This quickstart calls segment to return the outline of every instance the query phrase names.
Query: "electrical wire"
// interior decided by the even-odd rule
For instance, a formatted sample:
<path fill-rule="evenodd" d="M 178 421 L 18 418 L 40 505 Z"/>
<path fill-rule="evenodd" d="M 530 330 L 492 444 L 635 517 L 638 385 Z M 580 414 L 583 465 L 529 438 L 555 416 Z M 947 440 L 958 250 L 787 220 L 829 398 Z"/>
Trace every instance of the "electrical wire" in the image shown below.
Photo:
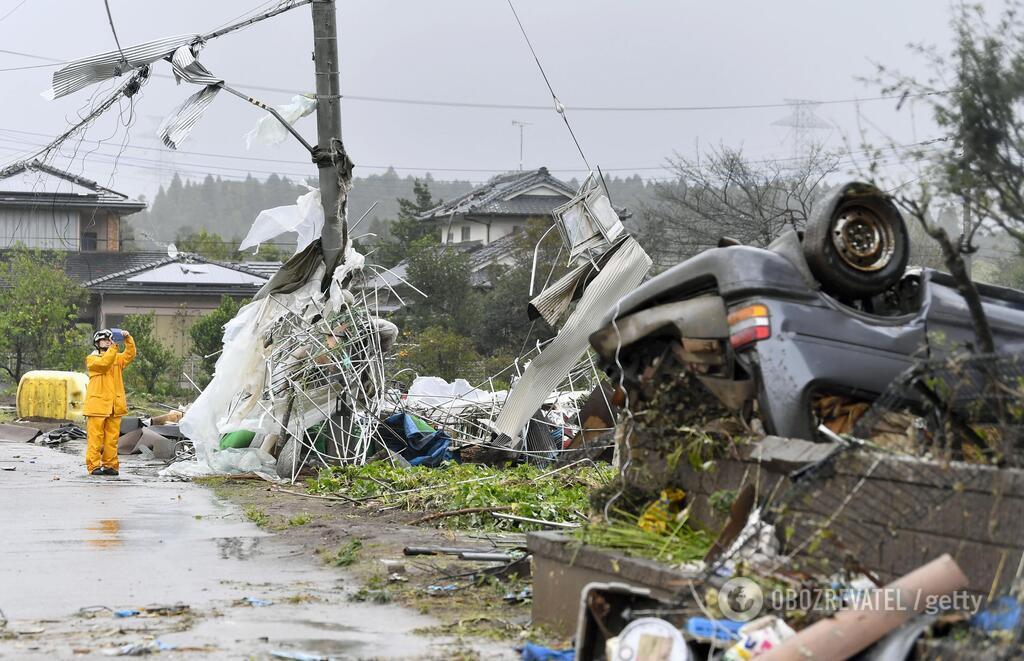
<path fill-rule="evenodd" d="M 524 38 L 532 54 L 553 99 L 556 112 L 561 115 L 567 129 L 574 142 L 587 169 L 591 169 L 586 157 L 566 115 L 565 107 L 559 100 L 551 84 L 532 44 L 511 0 L 507 0 L 509 6 L 512 12 Z"/>
<path fill-rule="evenodd" d="M 573 112 L 652 113 L 666 112 L 694 112 L 775 109 L 792 107 L 790 103 L 780 102 L 765 103 L 666 105 L 618 106 L 589 105 L 572 106 Z M 486 109 L 548 112 L 553 108 L 549 105 L 522 104 L 498 102 L 481 102 L 457 100 L 422 99 L 367 95 L 341 94 L 342 100 L 389 104 L 429 106 L 451 108 Z M 949 94 L 949 89 L 909 95 L 885 95 L 870 97 L 853 97 L 812 101 L 813 105 L 839 105 L 918 98 Z M 237 83 L 233 86 L 239 89 L 281 93 L 291 95 L 304 93 L 298 89 L 243 83 Z M 54 64 L 66 64 L 66 60 L 21 52 L 0 49 L 0 53 L 4 53 L 48 61 Z M 172 79 L 173 75 L 153 74 L 153 77 Z"/>
<path fill-rule="evenodd" d="M 109 0 L 104 0 L 104 2 L 109 23 L 118 51 L 121 56 L 121 60 L 123 63 L 127 63 L 127 61 L 122 50 L 113 20 L 111 10 L 109 4 Z"/>
<path fill-rule="evenodd" d="M 436 172 L 462 172 L 496 174 L 509 172 L 508 168 L 470 168 L 396 165 L 390 164 L 361 164 L 357 167 L 361 169 L 425 171 Z M 310 162 L 297 160 L 229 155 L 198 151 L 178 150 L 175 154 L 241 161 L 262 162 L 287 165 L 307 166 Z M 881 152 L 907 150 L 939 143 L 951 141 L 951 137 L 938 137 L 915 142 L 884 146 L 880 148 L 866 148 L 844 151 L 843 155 L 863 154 L 877 151 Z M 670 163 L 661 165 L 625 166 L 601 169 L 608 172 L 672 171 L 673 167 Z M 762 164 L 796 162 L 802 161 L 804 157 L 782 157 L 746 160 L 750 164 Z M 0 133 L 11 133 L 28 136 L 49 137 L 46 133 L 2 128 Z M 590 171 L 584 169 L 565 167 L 549 166 L 548 170 L 566 173 L 585 173 Z M 146 152 L 164 153 L 162 149 L 137 145 L 127 145 L 128 149 Z M 40 143 L 19 140 L 12 138 L 0 138 L 8 143 L 32 145 Z M 269 174 L 280 171 L 254 170 L 231 168 L 236 171 L 249 171 Z M 206 167 L 206 164 L 188 164 L 195 167 Z M 846 161 L 841 161 L 839 165 L 849 164 Z M 217 169 L 221 166 L 209 166 Z"/>
<path fill-rule="evenodd" d="M 28 1 L 26 0 L 21 0 L 15 7 L 2 16 L 0 16 L 0 22 L 6 19 L 14 13 Z"/>

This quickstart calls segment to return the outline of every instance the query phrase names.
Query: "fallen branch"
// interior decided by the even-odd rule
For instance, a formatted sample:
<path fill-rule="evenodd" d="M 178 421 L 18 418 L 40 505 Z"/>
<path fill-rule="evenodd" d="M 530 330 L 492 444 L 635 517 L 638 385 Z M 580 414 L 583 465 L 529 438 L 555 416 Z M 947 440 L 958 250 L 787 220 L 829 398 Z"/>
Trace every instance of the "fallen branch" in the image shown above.
<path fill-rule="evenodd" d="M 333 496 L 309 494 L 292 491 L 279 487 L 274 487 L 273 490 L 291 495 L 315 499 L 349 502 L 355 504 L 359 504 L 360 501 L 343 495 Z"/>
<path fill-rule="evenodd" d="M 549 521 L 527 517 L 505 514 L 497 514 L 492 514 L 495 518 L 513 521 L 517 522 L 534 524 L 549 527 L 572 529 L 581 527 L 579 523 Z"/>
<path fill-rule="evenodd" d="M 491 513 L 510 510 L 513 506 L 495 506 L 491 507 L 473 507 L 430 514 L 410 522 L 413 525 L 448 517 L 480 513 Z"/>

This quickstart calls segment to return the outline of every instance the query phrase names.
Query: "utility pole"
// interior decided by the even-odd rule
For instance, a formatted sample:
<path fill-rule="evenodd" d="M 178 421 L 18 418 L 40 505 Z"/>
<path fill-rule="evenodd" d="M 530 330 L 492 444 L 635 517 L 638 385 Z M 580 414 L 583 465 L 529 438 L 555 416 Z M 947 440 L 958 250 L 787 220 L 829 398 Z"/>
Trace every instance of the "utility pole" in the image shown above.
<path fill-rule="evenodd" d="M 311 7 L 313 24 L 315 77 L 317 128 L 317 145 L 321 153 L 331 153 L 336 146 L 340 146 L 341 134 L 340 94 L 339 72 L 340 66 L 338 52 L 335 0 L 313 0 Z M 329 282 L 333 269 L 342 257 L 343 245 L 343 233 L 338 206 L 340 194 L 339 165 L 326 158 L 316 159 L 319 170 L 320 190 L 325 219 L 321 240 L 321 251 L 328 270 L 325 274 L 325 282 Z"/>
<path fill-rule="evenodd" d="M 524 127 L 531 124 L 531 123 L 519 120 L 512 120 L 512 125 L 519 127 L 520 139 L 519 170 L 519 171 L 523 171 L 524 149 Z"/>

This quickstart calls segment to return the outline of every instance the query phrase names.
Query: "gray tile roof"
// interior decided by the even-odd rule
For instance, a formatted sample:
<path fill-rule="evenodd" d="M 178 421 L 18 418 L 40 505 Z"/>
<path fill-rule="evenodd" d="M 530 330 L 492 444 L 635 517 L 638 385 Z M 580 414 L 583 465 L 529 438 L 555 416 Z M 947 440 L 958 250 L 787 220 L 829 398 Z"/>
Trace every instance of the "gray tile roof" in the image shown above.
<path fill-rule="evenodd" d="M 457 199 L 440 205 L 420 215 L 418 220 L 427 221 L 441 218 L 446 219 L 453 214 L 470 215 L 537 215 L 546 214 L 575 195 L 576 191 L 566 183 L 552 176 L 544 166 L 535 171 L 517 172 L 494 177 L 486 184 Z M 564 198 L 560 195 L 516 195 L 539 185 L 546 185 L 564 194 Z"/>
<path fill-rule="evenodd" d="M 0 206 L 23 206 L 27 204 L 38 204 L 40 200 L 45 200 L 47 204 L 76 208 L 93 209 L 98 207 L 119 211 L 124 215 L 145 209 L 145 203 L 129 199 L 127 195 L 102 186 L 94 181 L 35 160 L 30 162 L 20 162 L 0 171 Z"/>
<path fill-rule="evenodd" d="M 50 253 L 60 264 L 69 277 L 94 293 L 125 294 L 185 295 L 189 294 L 251 296 L 259 289 L 259 285 L 223 284 L 155 283 L 128 282 L 130 277 L 164 265 L 182 261 L 182 257 L 172 258 L 162 252 L 84 252 Z M 209 263 L 263 278 L 270 277 L 239 264 L 210 260 L 197 256 L 191 255 L 187 258 L 197 263 Z M 5 262 L 16 251 L 4 250 L 0 252 L 0 262 Z M 0 286 L 7 284 L 0 281 Z"/>
<path fill-rule="evenodd" d="M 512 254 L 516 238 L 516 234 L 508 234 L 493 241 L 487 245 L 471 252 L 469 257 L 472 270 L 475 272 L 491 264 L 498 262 Z"/>
<path fill-rule="evenodd" d="M 184 295 L 196 294 L 207 295 L 217 295 L 226 294 L 238 296 L 252 296 L 258 291 L 261 285 L 251 284 L 201 283 L 197 284 L 188 282 L 146 282 L 128 281 L 131 277 L 161 266 L 180 262 L 184 264 L 186 258 L 192 263 L 216 265 L 265 279 L 268 277 L 240 264 L 207 259 L 196 255 L 180 256 L 174 259 L 163 253 L 162 257 L 146 263 L 134 263 L 121 270 L 85 281 L 81 284 L 92 292 L 131 294 Z"/>
<path fill-rule="evenodd" d="M 283 263 L 279 261 L 246 261 L 239 264 L 247 270 L 269 279 L 279 270 Z"/>

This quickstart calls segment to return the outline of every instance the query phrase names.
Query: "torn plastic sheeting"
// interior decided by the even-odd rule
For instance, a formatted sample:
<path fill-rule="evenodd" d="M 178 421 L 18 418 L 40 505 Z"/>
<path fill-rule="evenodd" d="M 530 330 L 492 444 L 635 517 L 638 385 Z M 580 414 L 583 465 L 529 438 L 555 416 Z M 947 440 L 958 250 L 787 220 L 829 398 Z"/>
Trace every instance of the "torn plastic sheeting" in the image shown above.
<path fill-rule="evenodd" d="M 278 207 L 262 211 L 258 214 L 249 231 L 238 247 L 239 251 L 254 247 L 289 232 L 295 232 L 297 236 L 296 255 L 307 247 L 321 234 L 324 223 L 324 216 L 319 188 L 307 187 L 310 191 L 296 198 L 296 204 Z"/>
<path fill-rule="evenodd" d="M 169 56 L 182 46 L 197 42 L 202 37 L 197 34 L 168 37 L 127 47 L 118 51 L 110 51 L 73 61 L 53 73 L 51 88 L 43 93 L 43 97 L 53 100 L 75 92 L 95 83 L 122 75 L 133 69 L 156 61 Z"/>
<path fill-rule="evenodd" d="M 494 426 L 509 442 L 519 435 L 533 414 L 564 379 L 566 375 L 587 350 L 589 335 L 599 329 L 603 314 L 623 296 L 640 284 L 652 264 L 651 259 L 635 240 L 627 236 L 598 275 L 587 286 L 576 308 L 557 335 L 531 363 L 511 391 Z"/>
<path fill-rule="evenodd" d="M 214 474 L 259 473 L 267 476 L 276 482 L 276 459 L 267 452 L 257 448 L 229 448 L 222 450 L 204 452 L 200 461 L 187 460 L 176 462 L 158 472 L 161 477 L 177 477 L 190 479 Z"/>
<path fill-rule="evenodd" d="M 303 284 L 289 294 L 277 293 L 251 302 L 241 308 L 236 316 L 224 326 L 223 350 L 216 364 L 213 378 L 182 418 L 179 429 L 195 444 L 198 464 L 201 471 L 220 441 L 223 434 L 244 429 L 267 434 L 276 433 L 286 405 L 285 396 L 269 401 L 261 400 L 270 378 L 264 339 L 278 321 L 294 310 L 303 310 L 308 319 L 330 307 L 337 312 L 341 297 L 325 297 L 319 289 L 324 269 L 323 264 L 308 274 Z M 364 258 L 348 243 L 344 262 L 335 269 L 331 287 L 333 295 L 335 286 L 346 279 L 351 271 L 362 268 Z M 212 463 L 196 475 L 210 474 L 215 469 Z"/>
<path fill-rule="evenodd" d="M 450 383 L 439 377 L 417 377 L 409 388 L 405 404 L 408 408 L 421 411 L 439 410 L 447 413 L 456 414 L 467 408 L 484 407 L 500 404 L 504 391 L 493 393 L 476 388 L 464 379 L 456 379 Z"/>
<path fill-rule="evenodd" d="M 259 119 L 255 127 L 246 134 L 246 148 L 250 150 L 254 142 L 259 144 L 271 146 L 284 142 L 289 134 L 286 128 L 272 115 L 268 113 Z M 289 104 L 273 106 L 288 123 L 292 124 L 315 111 L 317 105 L 315 97 L 308 95 L 295 95 Z"/>

